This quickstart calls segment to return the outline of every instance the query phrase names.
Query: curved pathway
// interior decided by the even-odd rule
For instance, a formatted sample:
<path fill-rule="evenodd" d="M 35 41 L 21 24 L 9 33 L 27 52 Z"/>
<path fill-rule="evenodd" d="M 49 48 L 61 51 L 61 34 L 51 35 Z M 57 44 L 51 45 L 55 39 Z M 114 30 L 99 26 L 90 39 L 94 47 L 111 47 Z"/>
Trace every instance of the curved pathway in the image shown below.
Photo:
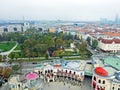
<path fill-rule="evenodd" d="M 4 56 L 4 55 L 8 56 L 11 52 L 13 52 L 14 49 L 18 46 L 18 42 L 16 42 L 16 45 L 10 50 L 5 52 L 1 52 L 0 55 Z"/>

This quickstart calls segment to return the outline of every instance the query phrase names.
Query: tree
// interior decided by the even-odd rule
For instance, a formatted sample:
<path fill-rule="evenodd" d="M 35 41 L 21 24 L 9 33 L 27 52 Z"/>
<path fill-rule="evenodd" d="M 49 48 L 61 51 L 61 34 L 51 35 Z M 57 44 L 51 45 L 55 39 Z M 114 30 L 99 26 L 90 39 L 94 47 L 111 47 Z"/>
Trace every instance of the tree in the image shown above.
<path fill-rule="evenodd" d="M 49 56 L 47 52 L 45 53 L 45 57 L 48 61 L 49 57 Z"/>
<path fill-rule="evenodd" d="M 2 35 L 0 33 L 0 42 L 4 41 L 4 39 Z"/>
<path fill-rule="evenodd" d="M 34 52 L 32 52 L 31 55 L 33 58 L 34 61 L 34 57 L 36 56 L 36 53 Z"/>
<path fill-rule="evenodd" d="M 12 59 L 14 59 L 15 55 L 13 52 L 12 52 L 9 57 Z"/>
<path fill-rule="evenodd" d="M 48 48 L 46 47 L 49 45 L 45 44 L 40 44 L 39 48 L 39 52 L 42 54 L 45 54 Z"/>
<path fill-rule="evenodd" d="M 62 39 L 57 39 L 56 42 L 56 48 L 58 48 L 59 49 L 62 45 L 63 47 L 63 43 L 64 44 Z"/>
<path fill-rule="evenodd" d="M 61 54 L 64 52 L 62 51 L 64 50 L 61 49 L 54 51 L 52 54 L 53 57 L 63 56 Z"/>
<path fill-rule="evenodd" d="M 0 54 L 0 62 L 2 60 L 2 56 Z"/>
<path fill-rule="evenodd" d="M 92 43 L 92 48 L 95 49 L 96 49 L 97 45 L 98 45 L 98 41 L 97 40 L 93 40 Z"/>
<path fill-rule="evenodd" d="M 92 56 L 92 53 L 89 51 L 87 51 L 87 56 L 88 58 Z"/>
<path fill-rule="evenodd" d="M 87 41 L 90 46 L 91 44 L 91 38 L 88 36 L 86 40 Z"/>
<path fill-rule="evenodd" d="M 48 47 L 54 47 L 55 45 L 54 38 L 53 40 L 52 36 L 49 36 L 45 35 L 42 40 L 42 43 L 47 44 L 48 44 L 50 45 L 46 47 L 50 48 Z"/>
<path fill-rule="evenodd" d="M 16 61 L 19 57 L 19 54 L 17 52 L 15 55 Z"/>
<path fill-rule="evenodd" d="M 11 69 L 10 68 L 6 68 L 4 69 L 2 75 L 3 73 L 4 78 L 9 78 L 9 77 L 11 73 Z"/>
<path fill-rule="evenodd" d="M 30 50 L 29 49 L 25 49 L 25 55 L 28 59 L 29 58 L 30 61 Z"/>
<path fill-rule="evenodd" d="M 13 66 L 12 67 L 13 73 L 16 73 L 20 68 L 20 66 L 19 65 L 15 65 Z"/>
<path fill-rule="evenodd" d="M 78 47 L 81 57 L 83 57 L 84 58 L 87 53 L 87 43 L 85 42 L 83 42 L 79 45 L 79 49 Z"/>
<path fill-rule="evenodd" d="M 79 36 L 77 34 L 76 36 L 75 34 L 74 39 L 79 40 Z"/>
<path fill-rule="evenodd" d="M 2 74 L 3 68 L 4 67 L 0 67 L 0 76 Z"/>

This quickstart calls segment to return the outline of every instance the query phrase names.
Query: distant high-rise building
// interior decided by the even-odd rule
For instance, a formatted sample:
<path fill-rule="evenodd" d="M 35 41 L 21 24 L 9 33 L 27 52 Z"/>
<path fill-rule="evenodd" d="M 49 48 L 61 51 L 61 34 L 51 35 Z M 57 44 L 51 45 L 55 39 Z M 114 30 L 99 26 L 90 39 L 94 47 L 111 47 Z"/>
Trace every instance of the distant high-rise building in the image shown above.
<path fill-rule="evenodd" d="M 120 15 L 116 14 L 115 19 L 115 23 L 118 24 L 119 24 L 119 20 L 120 22 L 119 17 L 119 16 Z"/>
<path fill-rule="evenodd" d="M 109 21 L 105 18 L 100 18 L 100 23 L 103 24 L 107 24 L 108 22 Z"/>

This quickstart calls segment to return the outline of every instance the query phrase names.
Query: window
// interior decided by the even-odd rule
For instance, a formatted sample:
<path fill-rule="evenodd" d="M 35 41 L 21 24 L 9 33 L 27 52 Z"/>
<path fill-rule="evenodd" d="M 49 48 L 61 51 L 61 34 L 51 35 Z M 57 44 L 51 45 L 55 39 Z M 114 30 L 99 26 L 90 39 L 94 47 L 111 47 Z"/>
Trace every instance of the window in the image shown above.
<path fill-rule="evenodd" d="M 120 90 L 120 88 L 117 89 Z"/>
<path fill-rule="evenodd" d="M 74 74 L 75 76 L 75 71 Z"/>
<path fill-rule="evenodd" d="M 19 89 L 20 88 L 20 84 L 18 84 Z"/>
<path fill-rule="evenodd" d="M 97 90 L 100 90 L 99 86 Z"/>
<path fill-rule="evenodd" d="M 65 72 L 67 73 L 67 69 Z"/>
<path fill-rule="evenodd" d="M 51 70 L 51 74 L 53 72 L 52 68 Z"/>
<path fill-rule="evenodd" d="M 114 87 L 112 87 L 112 90 L 114 90 Z"/>
<path fill-rule="evenodd" d="M 96 77 L 94 75 L 94 79 L 96 82 Z"/>
<path fill-rule="evenodd" d="M 101 83 L 101 80 L 99 80 L 98 83 Z"/>
<path fill-rule="evenodd" d="M 4 28 L 4 32 L 8 32 L 8 28 Z"/>
<path fill-rule="evenodd" d="M 17 30 L 16 26 L 14 29 L 13 27 L 14 31 L 18 31 Z"/>
<path fill-rule="evenodd" d="M 103 84 L 105 84 L 105 80 L 103 80 Z"/>
<path fill-rule="evenodd" d="M 15 88 L 15 85 L 12 85 L 12 88 Z"/>

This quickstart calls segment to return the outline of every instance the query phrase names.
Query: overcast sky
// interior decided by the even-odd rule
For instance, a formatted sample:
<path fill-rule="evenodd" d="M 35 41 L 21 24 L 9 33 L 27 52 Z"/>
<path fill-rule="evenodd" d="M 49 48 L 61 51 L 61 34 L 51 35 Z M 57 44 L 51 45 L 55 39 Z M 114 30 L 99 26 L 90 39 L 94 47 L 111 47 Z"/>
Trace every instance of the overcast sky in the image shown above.
<path fill-rule="evenodd" d="M 27 19 L 36 20 L 76 20 L 80 21 L 82 20 L 86 21 L 95 20 L 99 20 L 101 18 L 107 18 L 113 20 L 115 19 L 116 14 L 120 15 L 120 0 L 0 0 L 0 19 L 5 19 L 22 20 L 23 16 L 27 21 Z"/>

